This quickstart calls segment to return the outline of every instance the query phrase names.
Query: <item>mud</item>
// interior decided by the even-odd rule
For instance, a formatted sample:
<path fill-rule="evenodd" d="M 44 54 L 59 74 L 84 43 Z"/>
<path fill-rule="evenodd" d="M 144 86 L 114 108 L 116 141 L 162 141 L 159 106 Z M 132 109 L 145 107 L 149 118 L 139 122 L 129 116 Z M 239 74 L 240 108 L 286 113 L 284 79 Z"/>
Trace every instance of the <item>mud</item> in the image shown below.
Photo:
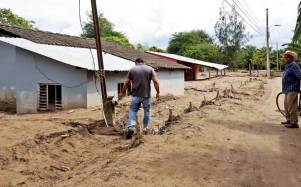
<path fill-rule="evenodd" d="M 254 186 L 301 186 L 301 159 L 297 156 L 301 153 L 300 140 L 301 142 L 300 129 L 289 130 L 278 124 L 282 119 L 281 114 L 276 110 L 275 97 L 280 90 L 281 78 L 275 78 L 269 81 L 263 77 L 249 77 L 245 74 L 232 73 L 228 76 L 204 81 L 187 82 L 185 96 L 179 97 L 169 96 L 162 98 L 161 102 L 153 104 L 152 113 L 152 127 L 154 133 L 145 134 L 136 134 L 132 140 L 124 140 L 124 134 L 130 98 L 125 98 L 116 109 L 116 116 L 118 123 L 114 129 L 106 129 L 101 116 L 101 109 L 78 109 L 71 113 L 67 111 L 62 112 L 27 115 L 0 114 L 0 186 L 102 186 L 106 187 L 119 186 Z M 142 120 L 143 114 L 140 110 L 138 120 Z"/>

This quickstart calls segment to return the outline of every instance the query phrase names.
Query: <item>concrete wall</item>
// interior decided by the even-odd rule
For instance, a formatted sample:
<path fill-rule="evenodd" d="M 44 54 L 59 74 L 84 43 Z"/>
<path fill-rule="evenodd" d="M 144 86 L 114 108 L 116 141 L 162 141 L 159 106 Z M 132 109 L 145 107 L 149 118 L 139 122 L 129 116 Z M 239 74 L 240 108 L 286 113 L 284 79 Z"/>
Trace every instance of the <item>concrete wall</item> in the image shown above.
<path fill-rule="evenodd" d="M 15 86 L 16 82 L 16 72 L 15 68 L 16 66 L 15 62 L 16 56 L 16 49 L 15 47 L 2 42 L 0 42 L 0 95 L 0 110 L 9 111 L 15 112 L 16 108 L 16 90 Z"/>
<path fill-rule="evenodd" d="M 157 74 L 160 84 L 161 95 L 172 94 L 176 96 L 183 95 L 184 95 L 184 91 L 185 87 L 184 82 L 184 70 L 176 70 L 172 71 L 168 70 L 159 70 L 157 73 Z M 152 84 L 152 96 L 155 96 L 156 92 Z"/>
<path fill-rule="evenodd" d="M 182 70 L 171 71 L 169 70 L 159 70 L 157 73 L 160 84 L 161 95 L 172 94 L 177 96 L 182 95 L 184 95 L 184 71 Z M 117 88 L 118 83 L 123 83 L 127 76 L 127 72 L 106 72 L 106 76 L 107 90 L 108 96 L 118 96 L 118 86 Z M 101 100 L 101 96 L 97 93 L 94 80 L 93 77 L 93 73 L 89 72 L 88 76 L 90 81 L 87 86 L 88 91 L 87 92 L 87 106 L 90 107 L 100 106 L 102 102 Z M 156 92 L 152 82 L 151 85 L 152 83 L 151 95 L 154 96 L 156 95 Z M 98 89 L 101 93 L 100 85 L 99 87 L 99 82 L 98 80 L 96 84 Z"/>
<path fill-rule="evenodd" d="M 75 108 L 82 107 L 87 107 L 87 71 L 83 69 L 76 69 L 76 68 L 36 54 L 30 52 L 19 48 L 16 48 L 16 70 L 17 104 L 17 113 L 32 113 L 37 112 L 38 106 L 38 101 L 39 83 L 52 84 L 58 83 L 62 85 L 62 99 L 63 109 Z"/>
<path fill-rule="evenodd" d="M 93 76 L 93 72 L 73 67 L 40 55 L 35 54 L 29 51 L 15 47 L 0 41 L 0 107 L 13 107 L 19 113 L 35 113 L 38 109 L 38 102 L 39 84 L 58 84 L 62 85 L 62 97 L 63 109 L 68 109 L 82 107 L 88 107 L 99 106 L 101 102 L 101 96 L 97 93 Z M 184 71 L 180 70 L 173 71 L 165 70 L 160 70 L 157 72 L 161 88 L 161 95 L 169 94 L 180 95 L 184 95 Z M 118 83 L 123 83 L 127 76 L 127 72 L 106 72 L 107 90 L 109 96 L 118 96 L 117 89 Z M 156 92 L 152 83 L 152 96 L 155 96 Z M 98 89 L 100 92 L 99 81 L 96 82 Z M 6 106 L 2 103 L 8 103 Z"/>
<path fill-rule="evenodd" d="M 96 85 L 95 87 L 95 83 L 93 73 L 94 72 L 89 72 L 88 75 L 88 79 L 90 80 L 87 86 L 87 106 L 90 107 L 100 106 L 102 102 L 101 97 L 101 90 L 99 80 L 97 80 Z M 107 95 L 109 96 L 113 96 L 118 97 L 118 84 L 124 82 L 127 76 L 127 72 L 106 72 L 105 77 L 106 75 L 106 79 Z M 97 92 L 96 87 L 97 85 L 98 90 L 100 93 L 100 94 Z"/>

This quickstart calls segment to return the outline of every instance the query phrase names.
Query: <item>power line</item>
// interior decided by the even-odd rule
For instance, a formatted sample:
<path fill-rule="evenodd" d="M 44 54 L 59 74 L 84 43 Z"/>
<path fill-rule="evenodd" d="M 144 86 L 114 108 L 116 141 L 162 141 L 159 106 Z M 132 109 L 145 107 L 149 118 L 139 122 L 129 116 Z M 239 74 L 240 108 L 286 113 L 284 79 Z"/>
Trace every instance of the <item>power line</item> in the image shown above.
<path fill-rule="evenodd" d="M 245 20 L 246 19 L 242 16 L 241 15 L 238 11 L 235 10 L 235 11 L 244 22 L 256 32 L 260 35 L 263 34 L 255 28 L 255 27 Z M 223 0 L 231 7 L 229 8 L 233 8 L 233 7 L 227 0 Z"/>
<path fill-rule="evenodd" d="M 97 80 L 99 77 L 99 75 L 96 69 L 95 61 L 91 47 L 89 43 L 86 38 L 83 37 L 85 42 L 89 49 L 92 59 L 94 74 L 94 82 L 96 90 L 99 96 L 100 95 L 101 95 L 99 90 L 97 86 Z M 78 12 L 79 20 L 82 32 L 84 32 L 83 24 L 82 23 L 81 8 L 81 0 L 79 0 L 78 3 Z"/>
<path fill-rule="evenodd" d="M 249 21 L 249 23 L 250 23 L 254 26 L 255 26 L 256 29 L 257 27 L 258 31 L 262 30 L 257 26 L 258 25 L 254 23 L 244 10 L 242 10 L 242 8 L 237 4 L 235 0 L 232 0 L 234 4 L 234 6 L 238 7 L 238 8 L 246 17 Z"/>
<path fill-rule="evenodd" d="M 223 1 L 226 2 L 228 4 L 230 8 L 234 9 L 234 10 L 243 21 L 256 32 L 261 35 L 261 32 L 251 24 L 247 21 L 246 20 L 242 15 L 241 17 L 241 15 L 238 11 L 233 8 L 233 5 L 232 5 L 226 0 Z"/>
<path fill-rule="evenodd" d="M 250 20 L 251 18 L 254 24 L 254 22 L 257 23 L 261 21 L 256 20 L 250 12 L 252 12 L 252 11 L 251 9 L 249 13 L 249 9 L 248 11 L 241 2 L 240 0 L 235 0 L 241 7 L 248 15 L 250 18 Z"/>
<path fill-rule="evenodd" d="M 248 4 L 245 0 L 243 0 L 244 3 L 251 13 L 255 19 L 259 22 L 261 21 L 257 18 L 257 17 L 253 12 L 249 5 Z"/>

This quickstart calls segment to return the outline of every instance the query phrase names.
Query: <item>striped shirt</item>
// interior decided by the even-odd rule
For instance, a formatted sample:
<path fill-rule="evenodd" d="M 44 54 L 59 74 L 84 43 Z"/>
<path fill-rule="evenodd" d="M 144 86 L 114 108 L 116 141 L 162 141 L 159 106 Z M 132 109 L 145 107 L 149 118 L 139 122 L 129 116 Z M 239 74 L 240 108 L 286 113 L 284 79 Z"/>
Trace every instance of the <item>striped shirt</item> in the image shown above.
<path fill-rule="evenodd" d="M 285 70 L 283 75 L 282 84 L 282 90 L 284 93 L 293 92 L 299 92 L 300 90 L 300 89 L 301 70 L 298 64 L 294 61 L 285 65 Z"/>

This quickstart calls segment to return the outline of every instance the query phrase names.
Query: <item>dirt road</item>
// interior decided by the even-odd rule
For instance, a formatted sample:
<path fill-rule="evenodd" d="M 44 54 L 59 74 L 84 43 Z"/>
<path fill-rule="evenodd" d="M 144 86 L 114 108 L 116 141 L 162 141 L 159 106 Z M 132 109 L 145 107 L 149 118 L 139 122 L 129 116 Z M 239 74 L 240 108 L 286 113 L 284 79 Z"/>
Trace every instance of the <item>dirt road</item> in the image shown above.
<path fill-rule="evenodd" d="M 153 128 L 162 127 L 168 115 L 168 108 L 172 108 L 174 115 L 179 115 L 179 119 L 162 135 L 149 135 L 143 136 L 143 144 L 131 149 L 125 149 L 131 143 L 118 136 L 104 136 L 81 133 L 67 132 L 74 127 L 70 126 L 75 121 L 79 123 L 91 123 L 99 118 L 100 110 L 76 110 L 72 113 L 62 112 L 53 114 L 19 115 L 0 114 L 0 183 L 9 186 L 135 186 L 235 186 L 247 187 L 252 186 L 301 186 L 301 141 L 300 130 L 292 130 L 286 129 L 279 124 L 282 118 L 280 113 L 276 111 L 275 96 L 280 90 L 280 78 L 270 79 L 241 77 L 227 77 L 206 81 L 186 83 L 187 90 L 184 97 L 176 98 L 170 97 L 159 104 L 153 106 Z M 127 104 L 119 109 L 119 115 L 126 110 Z M 184 112 L 191 102 L 193 107 L 191 111 Z"/>

